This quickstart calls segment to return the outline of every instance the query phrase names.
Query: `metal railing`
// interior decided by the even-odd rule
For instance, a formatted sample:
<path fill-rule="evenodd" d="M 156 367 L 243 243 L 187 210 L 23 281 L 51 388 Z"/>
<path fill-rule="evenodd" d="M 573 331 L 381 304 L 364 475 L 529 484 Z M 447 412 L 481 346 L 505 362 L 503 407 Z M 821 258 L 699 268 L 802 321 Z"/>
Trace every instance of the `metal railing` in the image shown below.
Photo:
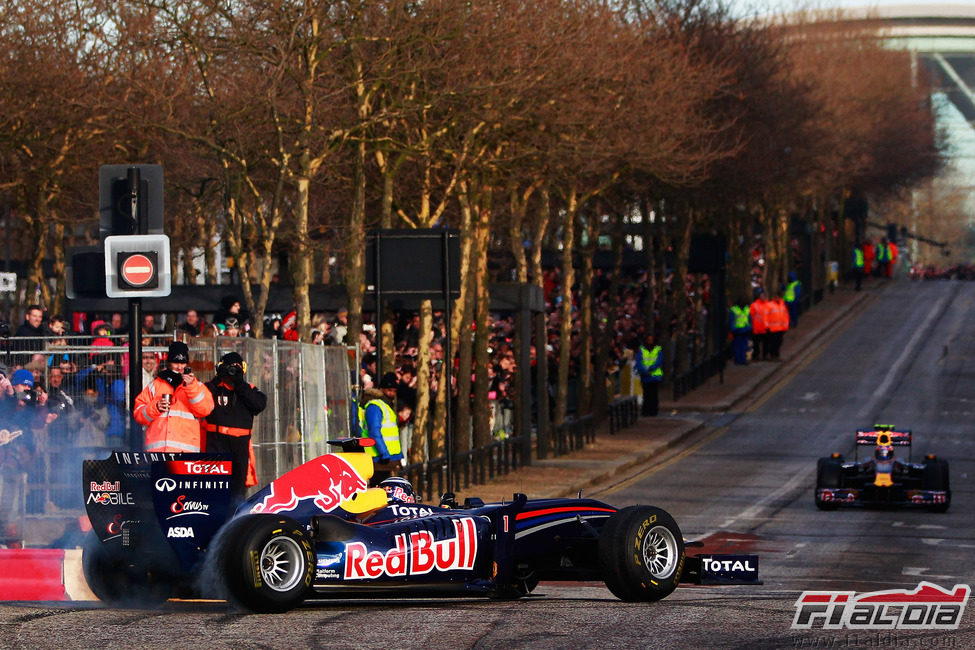
<path fill-rule="evenodd" d="M 610 430 L 610 435 L 615 435 L 616 432 L 636 423 L 639 416 L 639 405 L 636 396 L 630 396 L 616 399 L 608 406 L 608 419 Z"/>
<path fill-rule="evenodd" d="M 675 402 L 683 396 L 704 383 L 713 376 L 718 375 L 719 382 L 723 383 L 723 373 L 726 366 L 728 350 L 724 348 L 694 366 L 686 372 L 674 377 L 673 384 L 673 394 Z"/>
<path fill-rule="evenodd" d="M 523 437 L 509 437 L 469 451 L 459 453 L 454 456 L 454 485 L 452 489 L 447 489 L 447 468 L 446 458 L 442 456 L 425 462 L 408 465 L 396 473 L 409 479 L 418 493 L 428 501 L 446 492 L 469 488 L 473 485 L 483 484 L 497 477 L 504 476 L 524 465 L 521 455 L 524 443 Z"/>
<path fill-rule="evenodd" d="M 595 427 L 593 417 L 590 413 L 577 418 L 573 417 L 566 418 L 562 424 L 553 427 L 551 432 L 552 446 L 551 450 L 554 456 L 562 455 L 582 448 L 588 443 L 595 442 Z"/>

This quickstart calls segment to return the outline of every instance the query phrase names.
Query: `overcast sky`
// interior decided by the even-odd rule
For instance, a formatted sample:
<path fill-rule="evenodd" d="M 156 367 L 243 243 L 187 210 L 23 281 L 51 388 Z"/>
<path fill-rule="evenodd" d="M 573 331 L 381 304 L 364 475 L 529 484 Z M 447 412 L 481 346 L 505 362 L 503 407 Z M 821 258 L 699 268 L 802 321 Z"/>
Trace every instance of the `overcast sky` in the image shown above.
<path fill-rule="evenodd" d="M 939 2 L 931 0 L 887 0 L 881 1 L 859 0 L 750 0 L 728 0 L 737 11 L 743 15 L 759 15 L 788 11 L 799 8 L 834 8 L 875 7 L 895 5 L 911 5 L 924 6 L 954 4 L 974 4 L 970 2 L 964 2 L 960 0 Z"/>

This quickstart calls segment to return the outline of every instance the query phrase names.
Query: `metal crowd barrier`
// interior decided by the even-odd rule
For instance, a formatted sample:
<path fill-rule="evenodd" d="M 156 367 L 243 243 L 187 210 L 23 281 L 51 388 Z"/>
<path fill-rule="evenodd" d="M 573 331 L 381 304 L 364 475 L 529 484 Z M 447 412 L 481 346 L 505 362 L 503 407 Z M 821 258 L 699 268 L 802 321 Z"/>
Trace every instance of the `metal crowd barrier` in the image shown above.
<path fill-rule="evenodd" d="M 0 356 L 1 371 L 9 377 L 20 367 L 33 371 L 35 382 L 54 397 L 53 380 L 58 380 L 68 403 L 57 408 L 58 417 L 53 422 L 35 426 L 30 433 L 7 443 L 5 453 L 22 443 L 27 459 L 19 467 L 0 466 L 0 500 L 17 507 L 0 510 L 0 528 L 9 528 L 23 535 L 30 521 L 48 519 L 67 520 L 82 515 L 81 459 L 106 457 L 113 449 L 128 449 L 130 388 L 128 375 L 129 353 L 123 337 L 111 337 L 97 345 L 90 344 L 91 337 L 74 336 L 67 338 L 8 338 Z M 348 436 L 354 405 L 351 395 L 348 349 L 341 347 L 313 345 L 278 340 L 220 337 L 189 339 L 191 365 L 197 377 L 205 382 L 213 376 L 219 357 L 230 351 L 238 351 L 247 363 L 247 379 L 268 395 L 267 409 L 255 419 L 253 435 L 259 485 L 328 450 L 326 440 Z M 163 356 L 172 337 L 158 336 L 142 349 L 145 355 Z M 85 388 L 95 382 L 99 388 L 95 403 L 85 400 Z M 47 408 L 53 409 L 54 399 L 50 396 Z M 104 412 L 100 420 L 92 411 Z M 14 485 L 23 486 L 15 495 Z M 29 544 L 38 541 L 24 536 Z M 0 421 L 0 431 L 7 427 Z"/>

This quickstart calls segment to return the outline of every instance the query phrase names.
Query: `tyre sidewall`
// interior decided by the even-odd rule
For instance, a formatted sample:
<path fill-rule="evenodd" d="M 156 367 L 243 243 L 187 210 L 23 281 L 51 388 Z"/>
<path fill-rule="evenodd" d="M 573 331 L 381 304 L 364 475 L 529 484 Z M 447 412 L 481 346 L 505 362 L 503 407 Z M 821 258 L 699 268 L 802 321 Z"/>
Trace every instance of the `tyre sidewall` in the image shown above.
<path fill-rule="evenodd" d="M 604 526 L 600 535 L 599 548 L 600 565 L 607 585 L 617 597 L 629 601 L 654 601 L 666 597 L 677 587 L 684 569 L 685 551 L 681 532 L 673 518 L 664 510 L 651 506 L 632 506 L 618 511 Z M 658 526 L 664 528 L 673 538 L 675 556 L 673 565 L 666 576 L 654 577 L 644 562 L 643 549 L 646 539 Z"/>
<path fill-rule="evenodd" d="M 832 510 L 837 508 L 837 504 L 832 502 L 827 502 L 820 500 L 818 493 L 820 488 L 840 489 L 843 485 L 842 470 L 842 461 L 834 458 L 819 458 L 817 465 L 817 472 L 816 487 L 814 495 L 815 505 L 822 510 Z"/>
<path fill-rule="evenodd" d="M 231 528 L 226 531 L 226 541 L 220 550 L 221 556 L 218 566 L 222 576 L 228 600 L 236 607 L 256 612 L 275 613 L 289 610 L 300 604 L 311 587 L 314 575 L 315 559 L 313 545 L 303 527 L 290 518 L 273 515 L 252 515 L 235 520 L 230 524 Z M 276 590 L 267 585 L 261 574 L 260 561 L 262 551 L 271 540 L 283 536 L 295 541 L 301 550 L 304 565 L 300 567 L 302 576 L 293 587 L 285 591 Z"/>
<path fill-rule="evenodd" d="M 936 504 L 928 506 L 928 510 L 935 512 L 946 512 L 950 505 L 950 483 L 948 461 L 936 458 L 928 461 L 924 468 L 923 479 L 923 488 L 927 490 L 942 490 L 946 492 L 946 502 L 942 504 Z"/>

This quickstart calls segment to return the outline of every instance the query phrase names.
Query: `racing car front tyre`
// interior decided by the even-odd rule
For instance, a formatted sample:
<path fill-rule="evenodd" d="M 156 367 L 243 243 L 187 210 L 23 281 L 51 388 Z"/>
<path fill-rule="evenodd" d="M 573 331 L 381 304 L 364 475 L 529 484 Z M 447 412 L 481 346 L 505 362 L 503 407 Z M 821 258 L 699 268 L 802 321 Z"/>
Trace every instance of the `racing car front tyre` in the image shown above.
<path fill-rule="evenodd" d="M 174 577 L 160 566 L 155 566 L 150 559 L 146 559 L 146 554 L 125 551 L 120 544 L 113 544 L 114 548 L 109 548 L 110 543 L 103 543 L 93 531 L 86 537 L 82 555 L 82 569 L 89 588 L 101 601 L 114 607 L 155 607 L 166 601 L 173 593 Z"/>
<path fill-rule="evenodd" d="M 219 552 L 218 569 L 223 580 L 228 600 L 239 608 L 260 613 L 277 613 L 291 610 L 302 602 L 312 585 L 315 559 L 312 543 L 303 527 L 290 518 L 274 515 L 252 515 L 240 518 L 230 524 L 224 535 L 225 542 Z"/>
<path fill-rule="evenodd" d="M 604 582 L 611 592 L 622 600 L 631 602 L 660 600 L 672 593 L 679 583 L 684 564 L 685 554 L 682 535 L 674 519 L 664 510 L 650 506 L 632 506 L 621 509 L 611 516 L 601 530 L 598 547 L 599 564 Z"/>
<path fill-rule="evenodd" d="M 822 510 L 832 510 L 837 508 L 837 504 L 830 502 L 820 500 L 819 495 L 820 488 L 828 488 L 837 489 L 842 487 L 842 460 L 830 458 L 819 458 L 817 465 L 817 477 L 815 495 L 815 503 L 817 507 Z"/>
<path fill-rule="evenodd" d="M 949 471 L 948 462 L 944 460 L 935 458 L 931 458 L 925 465 L 923 475 L 923 487 L 925 490 L 944 491 L 947 493 L 945 503 L 930 505 L 927 509 L 933 512 L 946 512 L 950 504 L 950 494 Z"/>

